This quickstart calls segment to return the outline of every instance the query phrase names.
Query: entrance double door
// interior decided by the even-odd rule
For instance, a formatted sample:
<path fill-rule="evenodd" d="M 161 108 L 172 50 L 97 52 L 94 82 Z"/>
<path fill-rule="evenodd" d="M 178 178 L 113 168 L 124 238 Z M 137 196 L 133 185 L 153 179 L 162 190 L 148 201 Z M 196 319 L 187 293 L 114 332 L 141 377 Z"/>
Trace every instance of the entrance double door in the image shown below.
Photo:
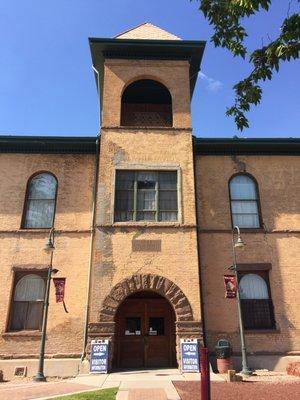
<path fill-rule="evenodd" d="M 117 314 L 116 321 L 117 334 L 115 358 L 115 366 L 121 368 L 171 367 L 175 365 L 175 328 L 174 313 L 169 303 L 163 298 L 128 298 L 120 307 Z"/>

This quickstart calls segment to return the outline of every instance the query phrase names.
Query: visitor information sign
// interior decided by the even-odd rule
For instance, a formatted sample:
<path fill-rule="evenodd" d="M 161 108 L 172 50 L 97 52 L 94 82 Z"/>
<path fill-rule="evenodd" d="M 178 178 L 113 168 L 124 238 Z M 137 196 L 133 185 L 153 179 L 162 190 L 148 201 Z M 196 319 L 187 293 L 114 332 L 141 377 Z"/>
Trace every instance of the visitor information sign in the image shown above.
<path fill-rule="evenodd" d="M 109 345 L 109 341 L 107 340 L 92 340 L 91 345 L 90 367 L 90 373 L 107 373 L 108 371 L 108 365 Z"/>
<path fill-rule="evenodd" d="M 198 343 L 197 339 L 182 339 L 180 340 L 181 348 L 181 371 L 184 372 L 199 372 L 199 352 Z"/>

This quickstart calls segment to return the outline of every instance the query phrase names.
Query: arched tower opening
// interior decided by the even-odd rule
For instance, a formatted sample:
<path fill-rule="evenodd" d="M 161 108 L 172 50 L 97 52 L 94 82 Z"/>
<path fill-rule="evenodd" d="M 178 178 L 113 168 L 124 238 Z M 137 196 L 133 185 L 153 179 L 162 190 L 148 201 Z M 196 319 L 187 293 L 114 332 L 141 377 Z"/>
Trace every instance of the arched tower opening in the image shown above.
<path fill-rule="evenodd" d="M 164 85 L 157 81 L 149 79 L 141 79 L 133 82 L 127 86 L 123 93 L 121 101 L 121 126 L 154 127 L 172 127 L 172 100 L 170 92 Z"/>

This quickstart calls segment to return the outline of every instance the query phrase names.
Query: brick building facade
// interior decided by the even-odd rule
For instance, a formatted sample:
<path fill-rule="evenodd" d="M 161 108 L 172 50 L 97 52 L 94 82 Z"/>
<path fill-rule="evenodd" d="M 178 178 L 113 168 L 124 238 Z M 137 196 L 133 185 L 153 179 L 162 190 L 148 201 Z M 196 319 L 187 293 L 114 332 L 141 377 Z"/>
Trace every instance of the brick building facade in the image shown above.
<path fill-rule="evenodd" d="M 300 317 L 299 313 L 300 265 L 299 246 L 300 212 L 300 139 L 199 139 L 192 135 L 190 104 L 205 44 L 200 41 L 184 41 L 150 24 L 144 24 L 112 39 L 90 39 L 93 66 L 100 100 L 101 131 L 98 137 L 67 138 L 57 137 L 1 137 L 0 142 L 0 214 L 1 260 L 0 367 L 10 376 L 15 365 L 27 365 L 29 375 L 34 375 L 39 345 L 45 277 L 50 256 L 42 251 L 51 226 L 55 227 L 55 249 L 52 263 L 59 271 L 57 276 L 66 278 L 66 313 L 60 303 L 55 303 L 54 287 L 51 287 L 46 349 L 46 374 L 59 375 L 75 374 L 86 367 L 91 339 L 110 338 L 110 365 L 114 368 L 176 366 L 180 358 L 179 338 L 197 338 L 213 351 L 217 340 L 224 337 L 230 340 L 236 355 L 240 352 L 239 332 L 235 300 L 224 299 L 223 277 L 231 263 L 231 234 L 233 225 L 239 225 L 246 247 L 237 257 L 247 343 L 251 366 L 282 367 L 288 358 L 299 355 Z"/>

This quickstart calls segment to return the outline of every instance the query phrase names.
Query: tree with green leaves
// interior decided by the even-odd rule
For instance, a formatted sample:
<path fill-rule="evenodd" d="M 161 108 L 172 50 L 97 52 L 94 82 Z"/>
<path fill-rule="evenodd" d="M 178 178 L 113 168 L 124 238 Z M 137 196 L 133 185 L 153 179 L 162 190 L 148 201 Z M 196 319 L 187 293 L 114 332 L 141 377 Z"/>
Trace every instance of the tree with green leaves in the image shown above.
<path fill-rule="evenodd" d="M 245 115 L 250 109 L 251 105 L 258 105 L 262 97 L 262 89 L 260 85 L 262 81 L 271 80 L 274 71 L 279 71 L 280 61 L 288 61 L 299 58 L 300 46 L 300 13 L 295 13 L 289 16 L 289 10 L 291 2 L 287 1 L 287 16 L 283 21 L 281 26 L 280 33 L 277 38 L 269 43 L 258 48 L 249 54 L 244 42 L 248 34 L 242 24 L 242 20 L 253 15 L 262 10 L 268 11 L 271 5 L 271 0 L 196 0 L 200 3 L 199 8 L 214 30 L 211 40 L 215 47 L 221 47 L 226 48 L 235 56 L 239 56 L 245 59 L 248 58 L 252 70 L 248 76 L 233 86 L 235 93 L 235 104 L 226 110 L 226 115 L 234 117 L 237 128 L 242 131 L 245 128 L 249 128 L 249 122 Z M 293 0 L 299 4 L 300 0 Z"/>

